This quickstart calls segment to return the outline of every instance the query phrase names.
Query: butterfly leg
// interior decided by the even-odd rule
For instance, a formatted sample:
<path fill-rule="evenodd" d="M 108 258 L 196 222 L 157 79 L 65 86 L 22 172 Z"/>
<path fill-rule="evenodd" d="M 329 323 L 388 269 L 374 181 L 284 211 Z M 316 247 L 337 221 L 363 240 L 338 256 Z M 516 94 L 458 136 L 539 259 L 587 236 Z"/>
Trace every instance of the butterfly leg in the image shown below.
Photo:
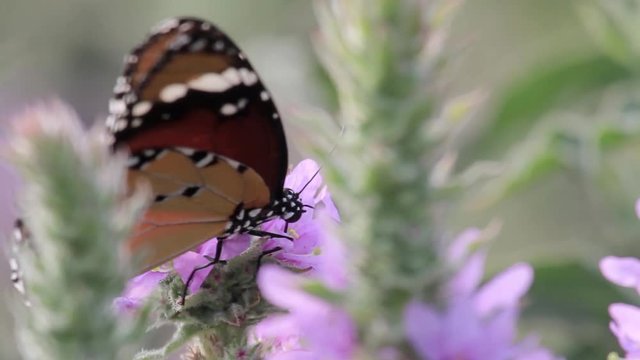
<path fill-rule="evenodd" d="M 183 290 L 180 301 L 180 305 L 185 305 L 185 301 L 188 290 L 197 272 L 222 262 L 220 259 L 223 246 L 224 242 L 224 238 L 218 238 L 216 246 L 216 250 L 215 254 L 213 258 L 207 257 L 210 261 L 210 262 L 204 265 L 194 268 L 190 274 L 184 287 Z"/>
<path fill-rule="evenodd" d="M 278 234 L 260 230 L 254 229 L 247 231 L 248 234 L 255 236 L 261 237 L 280 238 L 284 238 L 289 240 L 291 241 L 295 240 L 293 238 L 287 235 L 282 234 Z"/>
<path fill-rule="evenodd" d="M 274 253 L 282 250 L 282 248 L 280 247 L 275 247 L 275 248 L 263 251 L 258 257 L 257 259 L 257 263 L 256 270 L 254 276 L 254 278 L 256 278 L 264 257 Z"/>

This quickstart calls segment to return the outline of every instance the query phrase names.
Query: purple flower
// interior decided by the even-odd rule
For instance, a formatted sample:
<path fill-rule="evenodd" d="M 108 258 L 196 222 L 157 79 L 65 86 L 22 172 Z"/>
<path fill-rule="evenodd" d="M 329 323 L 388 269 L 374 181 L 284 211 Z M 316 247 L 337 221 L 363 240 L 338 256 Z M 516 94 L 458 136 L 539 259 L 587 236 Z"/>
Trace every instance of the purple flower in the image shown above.
<path fill-rule="evenodd" d="M 323 288 L 328 292 L 334 292 L 338 294 L 348 286 L 347 264 L 346 250 L 342 242 L 334 234 L 332 226 L 336 224 L 337 213 L 316 208 L 314 216 L 302 220 L 299 229 L 312 228 L 307 234 L 314 234 L 310 239 L 302 236 L 293 242 L 303 240 L 311 242 L 315 250 L 307 254 L 299 254 L 298 262 L 292 264 L 290 256 L 278 259 L 287 266 L 291 266 L 310 270 L 297 274 L 273 265 L 264 265 L 258 275 L 258 285 L 264 298 L 274 305 L 288 311 L 287 314 L 272 315 L 255 326 L 251 333 L 251 338 L 254 343 L 260 343 L 269 360 L 303 359 L 315 360 L 326 359 L 349 359 L 356 346 L 356 327 L 349 315 L 339 306 L 308 292 L 309 288 Z M 320 197 L 315 203 L 320 204 L 324 198 Z"/>
<path fill-rule="evenodd" d="M 614 303 L 609 306 L 609 313 L 612 319 L 609 325 L 612 332 L 617 338 L 620 345 L 624 350 L 626 354 L 624 359 L 636 360 L 640 360 L 640 308 L 631 305 L 620 303 Z M 634 288 L 640 295 L 640 259 L 629 257 L 623 257 L 607 256 L 601 260 L 599 264 L 600 270 L 604 277 L 611 282 L 620 286 Z M 637 199 L 635 206 L 636 216 L 640 218 L 640 199 Z"/>
<path fill-rule="evenodd" d="M 609 306 L 609 310 L 612 320 L 609 326 L 612 332 L 617 338 L 620 345 L 626 353 L 625 359 L 637 360 L 640 359 L 640 308 L 631 305 L 620 303 L 614 303 Z M 640 259 L 629 257 L 619 257 L 609 256 L 604 258 L 600 262 L 600 269 L 605 278 L 614 283 L 621 286 L 633 288 L 640 293 Z"/>
<path fill-rule="evenodd" d="M 260 342 L 267 353 L 267 358 L 271 360 L 294 359 L 348 359 L 354 351 L 356 342 L 356 330 L 355 325 L 347 313 L 341 308 L 323 299 L 309 293 L 304 289 L 313 284 L 313 280 L 305 276 L 288 271 L 274 265 L 266 265 L 260 271 L 258 278 L 258 284 L 263 295 L 270 303 L 288 311 L 287 314 L 270 316 L 254 327 L 251 334 L 252 342 Z"/>
<path fill-rule="evenodd" d="M 605 278 L 614 283 L 621 286 L 633 288 L 640 293 L 640 260 L 632 257 L 619 257 L 609 256 L 604 258 L 600 262 L 600 269 Z"/>
<path fill-rule="evenodd" d="M 330 218 L 337 222 L 339 218 L 338 212 L 325 185 L 321 176 L 318 172 L 319 168 L 318 164 L 311 160 L 303 160 L 290 172 L 285 181 L 285 187 L 289 188 L 298 193 L 303 204 L 310 206 L 298 221 L 287 226 L 285 222 L 279 219 L 264 224 L 263 230 L 275 233 L 286 233 L 294 239 L 293 241 L 282 238 L 273 238 L 268 240 L 264 247 L 265 251 L 278 247 L 283 249 L 272 256 L 283 265 L 297 269 L 314 271 L 320 261 L 320 256 L 323 251 L 322 243 L 325 235 L 326 222 L 319 221 L 319 218 Z"/>
<path fill-rule="evenodd" d="M 618 339 L 620 346 L 626 351 L 625 359 L 630 360 L 636 360 L 640 359 L 640 308 L 631 305 L 619 303 L 614 303 L 609 306 L 609 312 L 613 320 L 610 324 L 610 328 L 613 333 Z"/>
<path fill-rule="evenodd" d="M 482 360 L 486 359 L 499 360 L 539 360 L 556 359 L 551 353 L 537 346 L 532 340 L 516 343 L 515 339 L 517 318 L 519 314 L 519 302 L 528 290 L 533 280 L 533 270 L 527 263 L 516 264 L 496 276 L 484 285 L 479 286 L 483 275 L 486 251 L 482 249 L 472 253 L 468 250 L 480 240 L 480 232 L 474 229 L 463 233 L 448 250 L 447 258 L 450 262 L 459 263 L 461 267 L 444 288 L 444 293 L 446 305 L 441 309 L 429 304 L 414 300 L 408 304 L 405 310 L 405 332 L 416 353 L 424 360 L 444 360 L 449 359 Z"/>

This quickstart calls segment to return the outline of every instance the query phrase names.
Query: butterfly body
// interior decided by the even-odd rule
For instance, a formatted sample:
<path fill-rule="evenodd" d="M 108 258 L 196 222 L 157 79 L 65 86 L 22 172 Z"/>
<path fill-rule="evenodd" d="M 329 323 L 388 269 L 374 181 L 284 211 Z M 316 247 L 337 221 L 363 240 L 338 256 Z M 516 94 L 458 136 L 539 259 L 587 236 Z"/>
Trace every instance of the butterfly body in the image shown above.
<path fill-rule="evenodd" d="M 112 136 L 114 149 L 123 149 L 129 152 L 128 181 L 131 187 L 141 182 L 149 184 L 154 198 L 139 227 L 128 243 L 132 252 L 146 252 L 142 270 L 156 266 L 214 237 L 223 238 L 240 233 L 261 234 L 258 226 L 270 220 L 280 218 L 288 222 L 296 222 L 304 211 L 297 193 L 283 187 L 288 163 L 286 141 L 279 113 L 269 93 L 240 49 L 220 30 L 208 22 L 192 18 L 171 19 L 155 29 L 150 36 L 125 59 L 125 70 L 115 85 L 107 126 Z"/>

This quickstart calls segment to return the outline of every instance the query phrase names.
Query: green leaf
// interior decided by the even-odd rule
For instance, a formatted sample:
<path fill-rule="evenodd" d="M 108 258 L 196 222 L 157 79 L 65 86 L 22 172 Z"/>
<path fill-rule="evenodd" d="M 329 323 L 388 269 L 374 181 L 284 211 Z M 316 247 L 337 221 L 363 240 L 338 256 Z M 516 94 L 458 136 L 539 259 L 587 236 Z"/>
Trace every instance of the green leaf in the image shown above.
<path fill-rule="evenodd" d="M 553 66 L 548 66 L 537 71 L 533 71 L 523 78 L 513 83 L 498 100 L 490 123 L 474 143 L 467 147 L 463 154 L 467 156 L 469 160 L 501 157 L 514 144 L 525 138 L 532 127 L 545 113 L 555 107 L 576 102 L 589 93 L 603 88 L 615 82 L 629 78 L 632 74 L 629 70 L 604 56 L 597 56 L 584 59 L 578 59 Z"/>

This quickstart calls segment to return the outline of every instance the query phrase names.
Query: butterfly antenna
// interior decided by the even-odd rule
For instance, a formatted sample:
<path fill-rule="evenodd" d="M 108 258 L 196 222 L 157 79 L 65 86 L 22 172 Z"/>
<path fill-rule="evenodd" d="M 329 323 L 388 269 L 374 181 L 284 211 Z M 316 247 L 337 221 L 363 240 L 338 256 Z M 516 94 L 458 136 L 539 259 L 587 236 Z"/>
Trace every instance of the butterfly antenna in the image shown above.
<path fill-rule="evenodd" d="M 315 178 L 318 175 L 322 168 L 322 166 L 319 167 L 319 168 L 314 174 L 311 178 L 303 187 L 297 194 L 300 195 L 307 187 Z"/>
<path fill-rule="evenodd" d="M 309 181 L 305 184 L 301 190 L 296 193 L 300 195 L 313 180 L 318 175 L 322 168 L 322 166 L 319 167 L 319 168 L 314 174 Z M 339 136 L 343 136 L 345 131 L 345 126 L 341 124 Z M 336 149 L 338 144 L 334 144 L 332 148 L 329 152 L 328 154 L 331 155 Z"/>

